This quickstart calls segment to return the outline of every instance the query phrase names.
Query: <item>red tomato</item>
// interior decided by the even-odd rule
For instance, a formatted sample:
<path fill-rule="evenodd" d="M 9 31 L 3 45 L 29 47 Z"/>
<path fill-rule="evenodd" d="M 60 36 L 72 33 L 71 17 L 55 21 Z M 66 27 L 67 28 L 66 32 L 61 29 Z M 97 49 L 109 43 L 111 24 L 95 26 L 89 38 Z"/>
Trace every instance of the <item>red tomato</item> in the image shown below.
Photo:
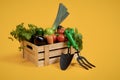
<path fill-rule="evenodd" d="M 65 40 L 65 36 L 63 34 L 59 34 L 57 37 L 57 40 L 60 42 L 64 42 Z"/>
<path fill-rule="evenodd" d="M 57 37 L 54 33 L 53 35 L 53 41 L 56 42 L 57 38 Z"/>
<path fill-rule="evenodd" d="M 63 34 L 65 30 L 64 28 L 61 28 L 56 31 L 60 34 Z"/>

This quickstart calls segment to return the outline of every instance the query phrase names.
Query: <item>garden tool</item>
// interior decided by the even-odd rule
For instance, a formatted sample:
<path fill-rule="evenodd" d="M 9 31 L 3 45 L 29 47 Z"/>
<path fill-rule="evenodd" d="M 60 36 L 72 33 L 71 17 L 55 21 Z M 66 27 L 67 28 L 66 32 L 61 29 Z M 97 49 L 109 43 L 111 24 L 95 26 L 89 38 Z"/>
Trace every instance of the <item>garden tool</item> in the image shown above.
<path fill-rule="evenodd" d="M 78 57 L 77 58 L 78 63 L 84 68 L 87 70 L 90 70 L 88 69 L 96 66 L 92 64 L 84 57 L 79 55 L 80 51 L 78 51 L 76 52 Z"/>
<path fill-rule="evenodd" d="M 70 64 L 74 55 L 75 54 L 71 54 L 71 51 L 69 47 L 68 49 L 68 53 L 66 54 L 62 53 L 60 57 L 60 67 L 62 70 L 66 70 Z"/>
<path fill-rule="evenodd" d="M 70 64 L 73 58 L 74 54 L 71 54 L 71 47 L 70 49 L 71 45 L 71 42 L 68 40 L 67 44 L 68 48 L 68 53 L 66 54 L 62 53 L 60 57 L 60 67 L 62 70 L 66 70 Z M 71 32 L 70 30 L 70 34 L 73 34 L 72 30 Z"/>
<path fill-rule="evenodd" d="M 88 62 L 88 60 L 85 57 L 82 56 L 81 57 L 79 53 L 81 52 L 79 51 L 78 45 L 76 44 L 76 42 L 74 41 L 73 36 L 75 34 L 74 29 L 70 28 L 65 30 L 65 32 L 64 32 L 67 38 L 68 38 L 68 43 L 67 44 L 68 45 L 68 49 L 71 45 L 77 52 L 76 52 L 78 57 L 77 57 L 77 60 L 78 62 L 82 67 L 85 68 L 87 71 L 89 68 L 96 67 L 92 64 L 90 62 Z M 65 54 L 64 55 L 62 54 L 60 58 L 61 58 L 60 60 L 62 60 L 62 61 L 60 61 L 61 69 L 63 70 L 64 64 L 69 63 L 69 64 L 67 64 L 67 67 L 69 66 L 70 63 L 68 59 L 68 57 L 66 57 L 69 54 L 69 55 L 71 55 L 71 56 L 69 56 L 70 59 L 73 59 L 71 58 L 72 54 L 70 54 L 68 53 L 68 54 Z M 64 68 L 64 70 L 68 68 Z M 66 57 L 66 58 L 65 57 Z"/>

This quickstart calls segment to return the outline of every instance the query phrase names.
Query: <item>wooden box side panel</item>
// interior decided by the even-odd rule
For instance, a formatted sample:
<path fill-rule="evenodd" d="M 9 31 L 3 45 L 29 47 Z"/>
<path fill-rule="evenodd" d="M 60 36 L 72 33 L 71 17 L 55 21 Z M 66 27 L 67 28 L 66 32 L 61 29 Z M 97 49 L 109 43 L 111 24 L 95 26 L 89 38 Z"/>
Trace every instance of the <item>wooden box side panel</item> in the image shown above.
<path fill-rule="evenodd" d="M 49 52 L 49 56 L 48 54 L 49 57 L 60 56 L 62 52 L 63 53 L 67 53 L 67 48 L 63 49 L 61 49 L 50 51 Z M 44 53 L 38 53 L 38 59 L 42 59 L 45 58 Z"/>
<path fill-rule="evenodd" d="M 55 58 L 49 59 L 49 65 L 52 64 L 59 62 L 60 58 L 61 57 L 57 57 Z M 43 66 L 47 66 L 43 63 L 45 63 L 45 60 L 40 60 L 42 61 L 38 61 L 38 67 Z"/>
<path fill-rule="evenodd" d="M 26 50 L 24 50 L 24 58 L 34 63 L 36 63 L 35 57 L 36 56 L 32 54 L 34 53 L 30 54 L 32 53 Z"/>
<path fill-rule="evenodd" d="M 41 46 L 37 46 L 29 42 L 25 41 L 23 42 L 24 48 L 23 53 L 25 58 L 33 62 L 34 63 L 38 66 L 42 66 L 52 64 L 59 61 L 61 53 L 67 54 L 68 49 L 66 43 L 62 42 L 54 44 L 52 44 Z M 76 52 L 74 48 L 71 47 L 71 52 L 72 54 Z"/>
<path fill-rule="evenodd" d="M 23 50 L 24 58 L 29 60 L 37 65 L 38 59 L 38 49 L 37 51 L 38 47 L 37 46 L 29 42 L 25 41 L 23 43 L 24 47 Z"/>

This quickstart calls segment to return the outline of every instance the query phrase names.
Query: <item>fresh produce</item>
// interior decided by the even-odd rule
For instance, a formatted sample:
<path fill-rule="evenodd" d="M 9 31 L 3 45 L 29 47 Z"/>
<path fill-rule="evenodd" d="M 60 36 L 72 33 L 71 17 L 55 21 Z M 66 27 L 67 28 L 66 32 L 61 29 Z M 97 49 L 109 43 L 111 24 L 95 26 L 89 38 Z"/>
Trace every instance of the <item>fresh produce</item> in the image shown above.
<path fill-rule="evenodd" d="M 53 36 L 53 42 L 56 42 L 57 41 L 57 37 L 56 34 L 51 35 Z"/>
<path fill-rule="evenodd" d="M 43 36 L 44 32 L 43 28 L 36 28 L 36 34 L 34 35 L 39 35 Z"/>
<path fill-rule="evenodd" d="M 69 14 L 66 7 L 61 3 L 60 3 L 58 12 L 55 20 L 51 28 L 48 28 L 44 29 L 41 27 L 39 27 L 33 24 L 28 24 L 28 28 L 24 27 L 24 23 L 22 23 L 16 26 L 16 27 L 17 28 L 9 33 L 13 36 L 8 38 L 12 40 L 14 39 L 11 37 L 13 37 L 19 41 L 20 42 L 25 40 L 30 42 L 39 46 L 40 45 L 50 44 L 54 43 L 59 42 L 69 41 L 66 36 L 65 34 L 65 30 L 69 30 L 69 28 L 66 29 L 62 26 L 60 24 Z M 81 50 L 82 48 L 82 40 L 81 36 L 83 36 L 77 32 L 77 29 L 76 31 L 73 36 L 74 36 L 75 43 L 76 42 L 79 46 Z M 75 31 L 71 30 L 74 31 L 70 33 L 72 33 Z"/>
<path fill-rule="evenodd" d="M 44 32 L 43 28 L 39 27 L 39 28 L 36 26 L 32 24 L 28 24 L 29 29 L 30 27 L 30 33 L 31 31 L 32 35 L 29 41 L 29 42 L 34 43 L 35 36 L 43 36 Z"/>
<path fill-rule="evenodd" d="M 59 25 L 58 24 L 57 30 L 63 28 L 63 26 Z"/>
<path fill-rule="evenodd" d="M 46 35 L 46 37 L 48 44 L 52 44 L 54 42 L 53 39 L 53 35 Z"/>
<path fill-rule="evenodd" d="M 20 23 L 22 24 L 17 25 L 15 30 L 14 30 L 9 33 L 13 36 L 8 38 L 12 39 L 12 37 L 13 37 L 19 41 L 20 42 L 26 40 L 32 42 L 34 42 L 35 35 L 43 36 L 44 30 L 43 32 L 43 28 L 39 28 L 36 26 L 32 24 L 28 24 L 28 28 L 24 27 L 24 23 Z"/>
<path fill-rule="evenodd" d="M 57 33 L 60 34 L 64 34 L 65 29 L 63 27 L 59 29 L 57 29 Z"/>
<path fill-rule="evenodd" d="M 82 34 L 80 33 L 78 33 L 78 29 L 76 27 L 75 30 L 75 35 L 74 33 L 73 37 L 75 41 L 78 45 L 80 51 L 83 47 L 82 42 Z"/>
<path fill-rule="evenodd" d="M 34 44 L 36 44 L 38 46 L 44 45 L 48 43 L 47 42 L 46 39 L 42 36 L 35 36 L 34 40 Z"/>
<path fill-rule="evenodd" d="M 44 32 L 45 35 L 50 35 L 54 34 L 54 30 L 51 28 L 46 28 Z"/>
<path fill-rule="evenodd" d="M 57 40 L 60 42 L 64 42 L 65 41 L 65 37 L 64 34 L 60 34 L 57 36 Z"/>
<path fill-rule="evenodd" d="M 11 31 L 10 34 L 16 39 L 20 42 L 20 41 L 27 40 L 27 41 L 30 40 L 31 36 L 35 33 L 32 31 L 32 28 L 27 29 L 24 27 L 24 23 L 20 23 L 22 24 L 17 25 L 15 30 Z M 11 38 L 12 38 L 12 37 L 11 36 Z"/>
<path fill-rule="evenodd" d="M 72 34 L 74 33 L 73 37 L 75 41 L 78 45 L 79 49 L 82 49 L 82 36 L 79 32 L 78 34 L 78 30 L 76 28 L 74 32 L 73 28 L 72 31 L 71 28 L 69 28 L 65 29 L 64 27 L 60 26 L 59 25 L 56 31 L 51 30 L 53 29 L 51 28 L 46 28 L 44 31 L 44 29 L 40 27 L 36 27 L 38 26 L 32 24 L 28 24 L 28 28 L 24 27 L 24 23 L 20 23 L 22 24 L 17 25 L 15 30 L 11 31 L 10 34 L 16 39 L 20 42 L 24 40 L 28 41 L 34 44 L 39 46 L 42 45 L 50 44 L 58 42 L 62 42 L 67 41 L 69 40 L 65 37 L 64 31 L 65 33 L 65 30 L 68 30 L 69 31 L 70 29 Z M 11 38 L 10 36 L 9 39 L 13 40 L 12 36 Z"/>

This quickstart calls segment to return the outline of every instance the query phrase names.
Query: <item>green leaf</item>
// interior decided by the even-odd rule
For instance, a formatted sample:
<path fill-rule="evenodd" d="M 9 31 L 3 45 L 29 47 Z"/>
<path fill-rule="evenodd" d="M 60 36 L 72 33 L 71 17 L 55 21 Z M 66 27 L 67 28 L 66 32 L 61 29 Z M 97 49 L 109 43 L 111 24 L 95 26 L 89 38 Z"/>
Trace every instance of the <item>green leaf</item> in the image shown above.
<path fill-rule="evenodd" d="M 73 36 L 76 43 L 77 45 L 78 43 L 79 50 L 82 50 L 83 47 L 82 42 L 83 44 L 82 39 L 82 34 L 80 32 L 79 34 L 77 28 L 75 28 L 75 34 Z"/>
<path fill-rule="evenodd" d="M 29 40 L 31 39 L 32 35 L 35 35 L 37 30 L 38 30 L 37 26 L 32 24 L 28 24 L 28 28 L 26 28 L 24 27 L 24 23 L 20 23 L 22 24 L 17 25 L 15 30 L 12 30 L 10 33 L 10 35 L 20 42 L 24 40 L 30 41 Z M 42 29 L 42 28 L 41 27 L 41 29 Z"/>

